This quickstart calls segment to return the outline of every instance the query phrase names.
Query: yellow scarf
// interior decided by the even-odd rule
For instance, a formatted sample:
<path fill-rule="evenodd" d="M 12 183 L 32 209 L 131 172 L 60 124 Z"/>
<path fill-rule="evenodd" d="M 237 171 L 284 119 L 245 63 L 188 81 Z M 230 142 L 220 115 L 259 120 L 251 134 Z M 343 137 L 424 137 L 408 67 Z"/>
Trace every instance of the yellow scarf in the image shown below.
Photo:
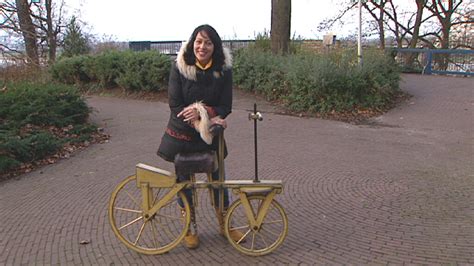
<path fill-rule="evenodd" d="M 212 57 L 209 62 L 204 66 L 201 65 L 197 59 L 195 65 L 202 70 L 206 70 L 210 68 L 212 65 Z"/>

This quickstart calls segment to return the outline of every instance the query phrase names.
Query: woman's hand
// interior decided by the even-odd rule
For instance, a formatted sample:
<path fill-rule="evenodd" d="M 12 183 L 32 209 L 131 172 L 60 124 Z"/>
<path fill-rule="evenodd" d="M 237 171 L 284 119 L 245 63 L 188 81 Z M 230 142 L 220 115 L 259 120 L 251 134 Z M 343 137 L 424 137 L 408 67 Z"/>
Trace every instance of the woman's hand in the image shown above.
<path fill-rule="evenodd" d="M 184 117 L 183 121 L 191 124 L 195 121 L 200 119 L 200 117 L 197 109 L 191 105 L 186 107 L 177 115 L 178 118 L 183 117 Z"/>
<path fill-rule="evenodd" d="M 211 118 L 211 125 L 213 124 L 217 124 L 221 125 L 224 129 L 227 128 L 227 124 L 226 120 L 221 118 L 218 116 Z"/>

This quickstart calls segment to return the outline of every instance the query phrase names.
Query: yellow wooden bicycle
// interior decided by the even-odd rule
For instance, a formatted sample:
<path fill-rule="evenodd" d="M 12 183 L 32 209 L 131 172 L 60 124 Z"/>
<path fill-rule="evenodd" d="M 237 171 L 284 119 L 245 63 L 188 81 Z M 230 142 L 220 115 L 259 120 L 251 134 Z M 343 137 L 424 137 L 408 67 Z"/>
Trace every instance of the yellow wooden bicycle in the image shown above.
<path fill-rule="evenodd" d="M 115 188 L 110 198 L 108 210 L 110 224 L 116 236 L 129 248 L 143 254 L 161 254 L 169 251 L 175 247 L 181 242 L 192 225 L 196 228 L 195 208 L 198 204 L 196 189 L 208 188 L 211 194 L 211 199 L 214 199 L 213 189 L 219 189 L 219 196 L 220 206 L 224 206 L 223 189 L 230 188 L 239 198 L 230 205 L 225 215 L 224 224 L 224 232 L 231 245 L 244 254 L 254 256 L 264 255 L 273 251 L 282 244 L 288 232 L 288 219 L 283 207 L 275 200 L 275 196 L 283 191 L 283 183 L 279 180 L 258 180 L 257 150 L 257 121 L 261 121 L 262 117 L 254 104 L 254 112 L 249 114 L 249 119 L 254 120 L 255 148 L 255 176 L 253 180 L 223 180 L 224 146 L 223 129 L 219 127 L 219 156 L 209 153 L 199 154 L 198 159 L 192 156 L 183 155 L 184 160 L 175 165 L 177 172 L 181 166 L 192 170 L 192 177 L 190 181 L 178 182 L 174 173 L 143 164 L 136 165 L 136 174 L 126 178 Z M 215 181 L 211 179 L 211 173 L 215 166 L 215 157 L 217 157 L 220 180 Z M 240 230 L 243 234 L 242 238 L 237 241 L 232 240 L 228 234 L 233 230 Z M 190 205 L 183 192 L 184 188 L 190 188 L 193 196 L 193 206 Z M 194 174 L 200 172 L 207 173 L 208 181 L 195 181 Z M 182 202 L 182 208 L 178 203 L 178 197 Z"/>

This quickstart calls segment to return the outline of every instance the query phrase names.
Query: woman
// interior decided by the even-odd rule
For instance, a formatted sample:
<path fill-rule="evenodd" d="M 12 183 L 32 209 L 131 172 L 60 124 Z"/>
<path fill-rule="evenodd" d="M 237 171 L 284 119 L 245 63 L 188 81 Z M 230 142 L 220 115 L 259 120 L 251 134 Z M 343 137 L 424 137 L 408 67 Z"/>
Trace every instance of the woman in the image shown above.
<path fill-rule="evenodd" d="M 199 113 L 193 104 L 201 102 L 212 122 L 227 127 L 225 119 L 231 112 L 232 106 L 232 58 L 229 50 L 222 46 L 222 41 L 215 29 L 209 25 L 201 25 L 194 30 L 188 42 L 183 44 L 175 62 L 172 66 L 169 80 L 168 93 L 171 112 L 169 121 L 158 151 L 158 155 L 168 161 L 173 162 L 176 154 L 180 153 L 218 150 L 218 142 L 217 138 L 212 139 L 210 145 L 205 142 L 193 126 L 194 122 L 200 119 Z M 189 231 L 184 239 L 185 245 L 189 248 L 196 248 L 199 244 L 198 234 L 193 234 Z M 237 241 L 242 237 L 242 233 L 236 230 L 231 232 L 231 238 Z M 224 212 L 229 204 L 227 188 L 224 192 Z M 214 192 L 214 206 L 218 206 L 218 192 L 217 188 Z M 221 234 L 224 234 L 223 225 L 223 217 L 218 217 Z M 192 204 L 191 192 L 189 189 L 184 191 L 188 200 Z M 178 181 L 189 180 L 190 176 L 178 176 Z M 211 175 L 214 180 L 219 180 L 218 170 Z M 217 214 L 223 213 L 216 209 Z"/>

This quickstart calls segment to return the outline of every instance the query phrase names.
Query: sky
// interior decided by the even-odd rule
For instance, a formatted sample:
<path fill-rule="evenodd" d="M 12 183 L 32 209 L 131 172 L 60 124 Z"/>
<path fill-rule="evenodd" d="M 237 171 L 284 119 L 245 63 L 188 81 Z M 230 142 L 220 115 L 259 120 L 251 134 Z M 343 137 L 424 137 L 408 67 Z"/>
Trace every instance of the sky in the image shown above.
<path fill-rule="evenodd" d="M 256 35 L 265 31 L 269 32 L 271 23 L 271 0 L 65 0 L 66 4 L 72 12 L 77 14 L 80 19 L 88 24 L 87 30 L 96 36 L 110 38 L 117 41 L 160 41 L 187 40 L 196 26 L 203 24 L 210 24 L 217 30 L 222 39 L 253 39 Z M 320 22 L 336 13 L 343 0 L 292 0 L 292 11 L 291 32 L 292 36 L 301 37 L 305 39 L 319 39 L 328 32 L 318 32 L 317 27 Z M 344 29 L 334 31 L 337 36 L 347 35 L 357 30 L 356 22 Z"/>

